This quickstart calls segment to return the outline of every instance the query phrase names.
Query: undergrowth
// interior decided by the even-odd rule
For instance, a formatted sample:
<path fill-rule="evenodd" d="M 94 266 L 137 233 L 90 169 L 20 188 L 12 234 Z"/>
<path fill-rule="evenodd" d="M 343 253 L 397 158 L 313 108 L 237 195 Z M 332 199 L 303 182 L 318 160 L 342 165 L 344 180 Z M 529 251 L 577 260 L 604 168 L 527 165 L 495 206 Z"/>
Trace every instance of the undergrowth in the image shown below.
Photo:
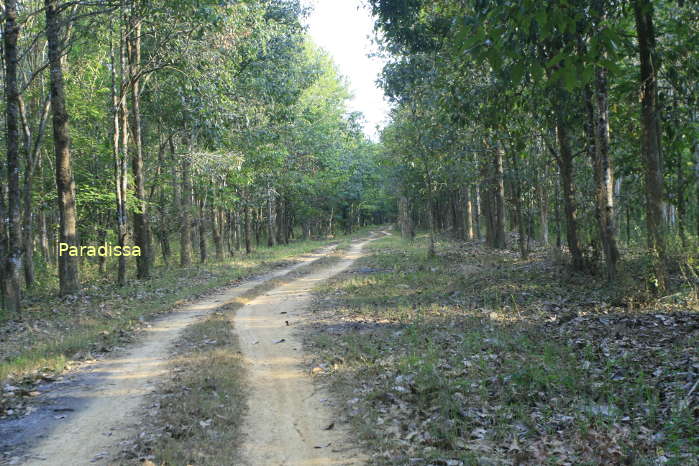
<path fill-rule="evenodd" d="M 315 330 L 308 349 L 319 353 L 315 363 L 344 402 L 346 416 L 351 419 L 361 440 L 374 453 L 372 464 L 697 464 L 699 452 L 699 414 L 697 381 L 699 377 L 699 315 L 691 287 L 676 287 L 671 299 L 649 300 L 620 308 L 620 292 L 587 275 L 570 275 L 548 260 L 543 249 L 524 262 L 511 252 L 490 250 L 477 243 L 440 242 L 437 257 L 428 260 L 424 237 L 410 243 L 391 237 L 369 244 L 370 255 L 360 260 L 353 269 L 318 289 Z M 632 295 L 645 285 L 628 283 L 627 294 Z"/>

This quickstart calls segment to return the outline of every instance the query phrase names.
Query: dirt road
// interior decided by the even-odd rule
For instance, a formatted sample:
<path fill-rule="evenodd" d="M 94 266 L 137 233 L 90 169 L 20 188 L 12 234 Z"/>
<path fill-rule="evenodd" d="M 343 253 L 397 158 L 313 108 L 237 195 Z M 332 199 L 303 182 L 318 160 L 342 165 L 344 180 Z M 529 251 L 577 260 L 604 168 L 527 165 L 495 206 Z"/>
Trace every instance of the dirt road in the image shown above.
<path fill-rule="evenodd" d="M 42 409 L 31 415 L 4 426 L 0 430 L 3 448 L 19 448 L 16 453 L 10 453 L 9 464 L 68 466 L 106 464 L 121 441 L 133 433 L 131 428 L 140 415 L 138 411 L 145 395 L 151 392 L 159 378 L 165 375 L 170 347 L 178 338 L 184 328 L 212 311 L 272 279 L 277 278 L 327 255 L 329 247 L 320 252 L 300 257 L 297 264 L 274 271 L 187 306 L 153 323 L 139 343 L 133 346 L 118 357 L 113 357 L 87 366 L 63 384 L 55 384 L 47 389 Z M 260 348 L 266 348 L 265 336 L 257 337 L 261 342 Z M 275 348 L 285 351 L 289 349 L 289 343 Z M 250 317 L 240 321 L 249 324 L 255 322 Z"/>
<path fill-rule="evenodd" d="M 365 242 L 353 244 L 340 261 L 294 280 L 256 298 L 237 311 L 234 318 L 234 326 L 239 337 L 242 353 L 249 366 L 248 370 L 250 391 L 249 409 L 241 430 L 245 433 L 241 454 L 246 464 L 251 466 L 268 465 L 320 465 L 363 464 L 362 456 L 343 440 L 348 437 L 340 425 L 335 423 L 331 409 L 324 401 L 324 393 L 315 390 L 311 377 L 301 367 L 303 359 L 300 336 L 295 328 L 302 323 L 309 308 L 312 287 L 344 270 L 358 257 Z"/>

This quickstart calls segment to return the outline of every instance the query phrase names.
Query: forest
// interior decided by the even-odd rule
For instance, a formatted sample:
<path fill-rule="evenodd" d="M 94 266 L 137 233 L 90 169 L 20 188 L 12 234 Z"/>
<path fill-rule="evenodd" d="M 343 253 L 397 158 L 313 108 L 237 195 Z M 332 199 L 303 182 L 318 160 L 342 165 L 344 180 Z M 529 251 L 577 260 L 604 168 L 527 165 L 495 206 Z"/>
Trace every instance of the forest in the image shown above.
<path fill-rule="evenodd" d="M 354 91 L 330 52 L 313 42 L 306 22 L 314 6 L 300 0 L 2 0 L 2 113 L 0 188 L 0 464 L 390 464 L 395 465 L 540 464 L 699 464 L 699 4 L 694 0 L 357 0 L 357 15 L 369 15 L 384 68 L 377 81 L 391 107 L 386 122 L 373 137 L 361 112 L 349 110 Z"/>

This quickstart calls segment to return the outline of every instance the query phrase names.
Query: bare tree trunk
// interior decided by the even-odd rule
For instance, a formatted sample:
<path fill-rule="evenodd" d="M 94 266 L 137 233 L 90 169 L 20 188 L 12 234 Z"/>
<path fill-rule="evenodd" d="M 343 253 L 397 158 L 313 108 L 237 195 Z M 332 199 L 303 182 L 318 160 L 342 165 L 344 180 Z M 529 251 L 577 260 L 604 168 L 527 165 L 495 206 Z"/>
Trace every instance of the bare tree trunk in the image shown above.
<path fill-rule="evenodd" d="M 246 254 L 250 254 L 252 251 L 251 243 L 252 239 L 252 217 L 251 210 L 246 197 L 245 201 L 244 212 L 244 238 L 245 250 Z"/>
<path fill-rule="evenodd" d="M 666 290 L 665 249 L 664 231 L 665 227 L 662 213 L 663 195 L 663 179 L 661 161 L 660 132 L 660 124 L 658 116 L 660 109 L 658 104 L 657 75 L 660 67 L 655 48 L 655 34 L 653 22 L 653 6 L 651 0 L 634 0 L 633 4 L 635 15 L 637 36 L 639 45 L 640 65 L 641 100 L 641 146 L 645 169 L 646 219 L 648 234 L 648 245 L 650 254 L 654 264 L 657 291 L 661 293 Z"/>
<path fill-rule="evenodd" d="M 140 107 L 140 97 L 141 89 L 139 76 L 141 64 L 141 20 L 135 17 L 139 13 L 131 12 L 129 38 L 129 70 L 131 85 L 131 126 L 134 143 L 134 148 L 132 162 L 132 167 L 134 178 L 135 195 L 138 208 L 134 215 L 134 244 L 140 248 L 141 255 L 137 257 L 137 278 L 142 279 L 150 279 L 152 260 L 150 233 L 147 210 L 145 182 L 141 116 Z"/>
<path fill-rule="evenodd" d="M 465 205 L 465 227 L 466 239 L 471 242 L 474 238 L 473 223 L 473 206 L 470 194 L 470 186 L 467 186 L 461 189 L 461 196 Z"/>
<path fill-rule="evenodd" d="M 521 258 L 526 260 L 528 257 L 528 251 L 525 236 L 525 228 L 523 216 L 522 198 L 521 191 L 521 185 L 518 160 L 518 156 L 513 152 L 511 155 L 513 174 L 513 198 L 515 209 L 515 213 L 518 232 L 518 242 Z"/>
<path fill-rule="evenodd" d="M 504 174 L 503 159 L 504 151 L 499 143 L 495 150 L 495 188 L 494 192 L 495 196 L 495 226 L 494 247 L 500 249 L 506 248 L 505 225 L 505 221 L 504 217 L 505 213 L 504 202 L 505 195 L 504 182 Z"/>
<path fill-rule="evenodd" d="M 129 158 L 128 147 L 129 142 L 128 119 L 128 110 L 126 100 L 129 76 L 127 57 L 127 49 L 128 45 L 125 31 L 124 16 L 124 6 L 122 2 L 119 41 L 119 71 L 118 94 L 115 89 L 116 116 L 115 133 L 116 142 L 113 146 L 118 149 L 116 153 L 117 203 L 117 242 L 122 249 L 127 245 L 128 229 L 128 214 L 127 207 L 128 185 L 128 162 Z M 118 257 L 118 265 L 117 282 L 119 286 L 126 286 L 127 260 L 123 254 Z"/>
<path fill-rule="evenodd" d="M 224 258 L 223 235 L 223 217 L 221 209 L 215 206 L 213 201 L 212 203 L 210 213 L 213 239 L 215 248 L 215 255 L 216 261 L 221 262 Z"/>
<path fill-rule="evenodd" d="M 49 247 L 48 231 L 45 211 L 42 208 L 38 213 L 38 222 L 40 234 L 40 245 L 42 253 L 43 260 L 47 263 L 53 263 L 53 257 L 50 252 Z"/>
<path fill-rule="evenodd" d="M 539 240 L 545 245 L 549 245 L 548 207 L 548 200 L 543 186 L 546 179 L 545 174 L 537 183 L 536 189 L 539 206 L 539 214 L 541 227 Z"/>
<path fill-rule="evenodd" d="M 463 199 L 464 188 L 459 189 L 455 190 L 451 193 L 451 199 L 455 238 L 462 241 L 466 239 L 466 233 L 465 204 L 465 199 Z"/>
<path fill-rule="evenodd" d="M 199 204 L 198 230 L 199 236 L 199 249 L 200 263 L 206 263 L 208 257 L 206 239 L 206 219 L 205 212 L 206 196 L 204 195 L 198 204 Z"/>
<path fill-rule="evenodd" d="M 169 261 L 171 254 L 171 250 L 169 240 L 169 233 L 167 225 L 167 203 L 165 191 L 165 184 L 162 178 L 162 172 L 165 166 L 165 159 L 164 155 L 167 141 L 160 145 L 158 152 L 158 222 L 157 233 L 161 248 L 161 253 L 164 265 L 169 265 Z"/>
<path fill-rule="evenodd" d="M 607 279 L 611 281 L 616 278 L 616 267 L 619 257 L 615 236 L 613 191 L 614 183 L 613 170 L 609 155 L 609 123 L 607 89 L 607 74 L 605 68 L 598 68 L 596 72 L 595 89 L 595 111 L 594 166 L 596 185 L 596 195 L 598 216 L 598 223 L 605 256 Z"/>
<path fill-rule="evenodd" d="M 4 35 L 6 117 L 7 135 L 6 140 L 7 164 L 8 208 L 7 214 L 8 234 L 4 279 L 5 289 L 5 304 L 7 309 L 14 314 L 21 315 L 21 286 L 22 254 L 21 219 L 20 211 L 21 205 L 19 176 L 19 126 L 20 120 L 19 111 L 20 99 L 17 80 L 17 43 L 19 32 L 19 26 L 17 22 L 17 7 L 16 0 L 7 0 L 5 7 L 5 22 Z"/>
<path fill-rule="evenodd" d="M 475 195 L 474 223 L 475 229 L 475 235 L 478 240 L 482 239 L 481 238 L 481 232 L 480 221 L 482 209 L 481 200 L 481 196 L 480 187 L 477 182 L 474 187 Z"/>
<path fill-rule="evenodd" d="M 185 267 L 191 266 L 192 261 L 192 238 L 191 227 L 192 193 L 192 186 L 190 168 L 191 162 L 189 158 L 189 154 L 182 155 L 181 166 L 181 178 L 182 182 L 181 195 L 181 202 L 182 208 L 180 234 L 180 266 Z"/>
<path fill-rule="evenodd" d="M 99 246 L 106 243 L 106 237 L 107 233 L 106 228 L 101 223 L 98 227 L 98 232 L 97 237 Z M 106 259 L 107 259 L 105 255 L 100 255 L 98 258 L 98 270 L 101 276 L 106 273 Z"/>
<path fill-rule="evenodd" d="M 34 216 L 32 206 L 33 177 L 41 159 L 39 152 L 45 131 L 51 99 L 47 98 L 42 106 L 37 132 L 36 141 L 33 141 L 30 127 L 23 100 L 19 95 L 18 102 L 18 108 L 23 130 L 23 142 L 25 161 L 25 165 L 22 195 L 23 200 L 22 227 L 22 240 L 24 259 L 24 274 L 26 287 L 31 288 L 34 281 L 34 263 L 33 259 L 34 247 Z"/>
<path fill-rule="evenodd" d="M 582 253 L 579 245 L 577 219 L 577 210 L 573 185 L 573 156 L 567 131 L 559 111 L 557 126 L 556 130 L 559 146 L 559 163 L 561 175 L 561 187 L 563 192 L 564 208 L 566 220 L 566 237 L 572 260 L 572 266 L 574 270 L 582 270 L 583 266 Z"/>
<path fill-rule="evenodd" d="M 78 247 L 74 178 L 72 174 L 68 120 L 68 115 L 65 107 L 64 84 L 61 59 L 61 54 L 63 49 L 60 31 L 61 23 L 59 15 L 58 0 L 45 0 L 46 32 L 51 85 L 51 104 L 53 119 L 53 136 L 56 161 L 56 180 L 58 195 L 58 206 L 60 221 L 60 228 L 59 241 L 73 247 Z M 59 290 L 61 295 L 76 293 L 79 289 L 78 257 L 73 257 L 66 254 L 61 254 L 58 259 L 59 265 Z"/>
<path fill-rule="evenodd" d="M 403 195 L 400 195 L 398 200 L 399 216 L 399 220 L 401 231 L 401 235 L 403 239 L 413 239 L 414 235 L 414 232 L 410 210 L 409 202 L 407 196 Z"/>
<path fill-rule="evenodd" d="M 272 187 L 268 183 L 267 190 L 267 245 L 270 247 L 277 245 L 275 227 L 275 206 L 274 191 Z"/>

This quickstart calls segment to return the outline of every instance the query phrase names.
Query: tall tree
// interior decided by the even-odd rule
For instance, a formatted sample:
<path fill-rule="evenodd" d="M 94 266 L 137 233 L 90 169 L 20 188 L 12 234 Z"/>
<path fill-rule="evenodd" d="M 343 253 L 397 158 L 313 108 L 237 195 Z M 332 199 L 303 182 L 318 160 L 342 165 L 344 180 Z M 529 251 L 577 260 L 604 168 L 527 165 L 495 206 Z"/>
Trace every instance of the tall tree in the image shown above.
<path fill-rule="evenodd" d="M 66 108 L 64 86 L 62 56 L 64 52 L 64 46 L 61 36 L 61 30 L 62 20 L 58 0 L 45 0 L 46 32 L 50 78 L 51 109 L 53 120 L 53 136 L 55 156 L 56 184 L 58 195 L 59 227 L 59 242 L 71 247 L 78 247 L 76 204 L 75 199 L 75 187 L 72 169 L 68 115 Z M 59 271 L 59 289 L 61 296 L 75 293 L 80 289 L 78 262 L 78 257 L 64 253 L 59 255 L 58 259 Z"/>
<path fill-rule="evenodd" d="M 20 209 L 21 204 L 19 181 L 20 177 L 19 156 L 19 130 L 20 118 L 19 111 L 20 97 L 18 88 L 17 55 L 17 44 L 19 33 L 19 26 L 17 22 L 17 0 L 7 0 L 5 7 L 5 23 L 4 34 L 6 118 L 7 131 L 6 142 L 7 153 L 8 221 L 8 243 L 4 277 L 6 306 L 12 313 L 21 314 L 21 286 L 22 254 Z"/>

